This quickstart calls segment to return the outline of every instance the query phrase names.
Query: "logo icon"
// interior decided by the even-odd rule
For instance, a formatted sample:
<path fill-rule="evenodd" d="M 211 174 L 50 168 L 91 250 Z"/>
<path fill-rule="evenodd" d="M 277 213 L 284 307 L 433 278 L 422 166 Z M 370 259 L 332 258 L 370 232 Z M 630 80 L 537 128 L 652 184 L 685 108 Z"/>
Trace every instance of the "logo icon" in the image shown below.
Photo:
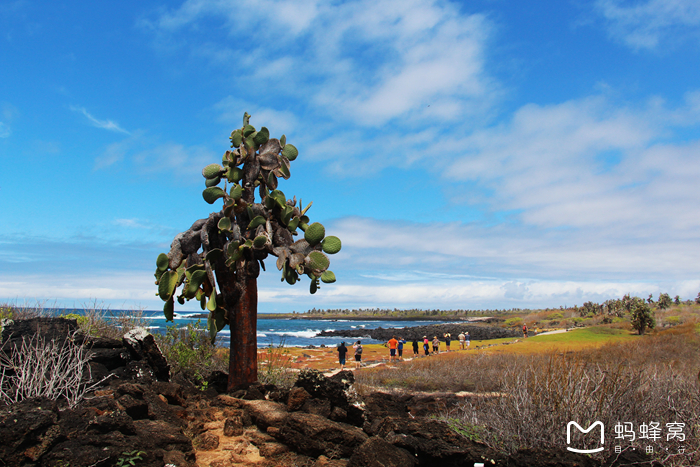
<path fill-rule="evenodd" d="M 576 427 L 580 432 L 584 433 L 588 433 L 593 430 L 596 426 L 600 426 L 600 445 L 604 444 L 604 426 L 601 421 L 597 421 L 590 425 L 587 429 L 583 429 L 579 424 L 571 420 L 567 425 L 567 445 L 571 444 L 571 429 L 572 425 Z M 585 454 L 599 452 L 603 450 L 603 446 L 593 449 L 577 449 L 567 446 L 567 450 L 572 452 Z"/>

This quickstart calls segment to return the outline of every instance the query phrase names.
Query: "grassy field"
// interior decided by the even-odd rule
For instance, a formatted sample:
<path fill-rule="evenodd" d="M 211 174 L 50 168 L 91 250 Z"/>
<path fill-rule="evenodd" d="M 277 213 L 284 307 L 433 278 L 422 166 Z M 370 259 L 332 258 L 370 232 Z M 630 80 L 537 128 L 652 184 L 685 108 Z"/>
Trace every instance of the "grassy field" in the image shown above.
<path fill-rule="evenodd" d="M 459 431 L 499 449 L 511 452 L 524 447 L 565 447 L 567 422 L 574 420 L 587 425 L 599 419 L 607 428 L 607 446 L 623 445 L 627 449 L 655 448 L 654 457 L 669 465 L 697 465 L 700 460 L 700 387 L 698 379 L 700 367 L 700 323 L 686 315 L 685 323 L 661 328 L 641 336 L 619 323 L 571 330 L 567 332 L 524 338 L 472 343 L 472 350 L 447 353 L 400 363 L 394 366 L 382 366 L 355 372 L 359 392 L 381 389 L 399 392 L 469 392 L 458 406 L 447 409 L 439 416 Z M 665 438 L 651 442 L 644 440 L 615 440 L 615 424 L 632 423 L 635 428 L 658 421 L 663 428 L 668 423 L 684 423 L 685 440 Z"/>

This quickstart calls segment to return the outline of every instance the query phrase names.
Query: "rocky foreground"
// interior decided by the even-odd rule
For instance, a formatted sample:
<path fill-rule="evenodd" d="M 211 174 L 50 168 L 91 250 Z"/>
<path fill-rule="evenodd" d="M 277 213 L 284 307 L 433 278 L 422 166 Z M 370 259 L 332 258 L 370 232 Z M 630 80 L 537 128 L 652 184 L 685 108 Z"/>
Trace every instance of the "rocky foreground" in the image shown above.
<path fill-rule="evenodd" d="M 255 384 L 225 393 L 225 374 L 212 375 L 209 389 L 201 391 L 177 375 L 172 380 L 148 337 L 118 341 L 77 336 L 93 347 L 92 374 L 111 375 L 104 385 L 75 407 L 69 409 L 64 403 L 45 399 L 30 399 L 0 408 L 0 466 L 62 466 L 78 467 L 126 465 L 131 458 L 136 466 L 219 467 L 251 465 L 262 466 L 368 467 L 411 466 L 471 467 L 476 463 L 507 466 L 601 466 L 588 457 L 563 450 L 522 451 L 505 456 L 481 443 L 465 438 L 431 416 L 465 400 L 453 394 L 409 395 L 398 396 L 381 392 L 360 396 L 355 393 L 353 372 L 345 371 L 328 378 L 313 370 L 303 370 L 292 389 Z M 38 321 L 21 325 L 24 333 L 32 330 L 63 339 L 76 324 L 62 322 L 58 324 Z M 627 452 L 603 465 L 650 465 L 643 454 Z M 7 349 L 21 338 L 17 327 L 6 326 L 3 335 L 3 350 Z"/>

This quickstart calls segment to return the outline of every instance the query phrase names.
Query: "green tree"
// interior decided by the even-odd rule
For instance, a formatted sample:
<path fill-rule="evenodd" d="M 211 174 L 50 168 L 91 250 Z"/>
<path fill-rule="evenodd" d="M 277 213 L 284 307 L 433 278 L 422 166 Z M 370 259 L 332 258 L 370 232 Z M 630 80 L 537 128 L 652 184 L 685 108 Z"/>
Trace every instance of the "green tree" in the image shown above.
<path fill-rule="evenodd" d="M 658 300 L 657 307 L 662 310 L 666 309 L 671 307 L 672 303 L 672 300 L 669 294 L 665 293 L 661 293 Z"/>
<path fill-rule="evenodd" d="M 639 335 L 644 335 L 646 328 L 653 329 L 656 323 L 649 305 L 642 299 L 635 297 L 630 307 L 631 317 L 631 323 L 634 329 L 638 331 Z"/>
<path fill-rule="evenodd" d="M 335 282 L 335 274 L 328 269 L 330 262 L 326 254 L 336 254 L 341 248 L 340 238 L 325 235 L 325 227 L 319 223 L 311 223 L 306 214 L 312 203 L 302 209 L 302 200 L 288 199 L 278 188 L 278 178 L 290 178 L 290 164 L 298 155 L 297 148 L 287 143 L 284 134 L 280 139 L 270 138 L 268 129 L 264 127 L 257 130 L 249 123 L 250 116 L 245 112 L 242 128 L 233 131 L 230 136 L 232 150 L 225 151 L 221 164 L 209 164 L 202 171 L 205 181 L 204 200 L 210 204 L 223 200 L 222 209 L 194 222 L 190 228 L 174 237 L 169 254 L 160 253 L 156 261 L 156 282 L 159 296 L 165 301 L 164 313 L 168 322 L 173 319 L 175 298 L 181 304 L 192 299 L 198 299 L 202 308 L 209 310 L 208 327 L 212 342 L 223 327 L 228 324 L 231 332 L 228 389 L 257 381 L 257 279 L 261 269 L 266 270 L 264 261 L 269 255 L 276 256 L 276 266 L 282 273 L 282 280 L 294 285 L 304 273 L 310 280 L 310 292 L 314 294 L 321 284 Z M 295 241 L 298 229 L 303 232 L 303 237 Z M 178 286 L 183 286 L 180 295 L 176 296 Z"/>

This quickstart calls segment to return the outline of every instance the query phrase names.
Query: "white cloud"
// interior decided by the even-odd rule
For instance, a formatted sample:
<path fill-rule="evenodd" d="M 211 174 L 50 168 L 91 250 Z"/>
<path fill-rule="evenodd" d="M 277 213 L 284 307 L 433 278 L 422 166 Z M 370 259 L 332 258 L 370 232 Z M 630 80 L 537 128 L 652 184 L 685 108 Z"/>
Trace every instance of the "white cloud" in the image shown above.
<path fill-rule="evenodd" d="M 436 0 L 366 0 L 331 4 L 322 2 L 281 0 L 257 2 L 189 0 L 176 9 L 162 13 L 156 20 L 142 22 L 162 39 L 174 37 L 176 43 L 180 31 L 188 31 L 188 46 L 214 63 L 235 64 L 233 76 L 250 91 L 268 93 L 273 91 L 299 100 L 332 118 L 369 126 L 380 125 L 393 120 L 415 124 L 429 118 L 445 121 L 456 121 L 487 108 L 498 92 L 498 85 L 484 72 L 484 48 L 493 27 L 483 15 L 465 15 L 453 4 Z M 196 40 L 194 32 L 211 28 L 211 21 L 224 24 L 229 30 L 229 40 L 212 40 L 209 35 Z M 246 11 L 248 21 L 240 21 L 240 11 Z M 231 41 L 241 45 L 232 48 Z"/>
<path fill-rule="evenodd" d="M 666 142 L 674 134 L 668 122 L 692 124 L 696 118 L 690 98 L 684 108 L 669 111 L 655 103 L 648 108 L 635 109 L 617 108 L 601 97 L 571 101 L 553 106 L 525 106 L 517 111 L 510 122 L 475 133 L 457 141 L 464 148 L 461 154 L 445 165 L 444 177 L 452 181 L 466 181 L 465 190 L 475 191 L 474 198 L 479 199 L 479 189 L 487 189 L 488 196 L 478 200 L 495 211 L 515 211 L 524 224 L 542 229 L 561 228 L 590 229 L 589 233 L 613 232 L 635 238 L 666 234 L 680 235 L 700 226 L 700 209 L 697 204 L 698 189 L 696 181 L 700 167 L 697 156 L 700 142 Z"/>
<path fill-rule="evenodd" d="M 192 175 L 200 172 L 203 167 L 219 158 L 215 153 L 206 146 L 200 145 L 187 146 L 182 144 L 169 141 L 165 142 L 160 141 L 158 137 L 149 135 L 139 129 L 124 140 L 108 144 L 101 154 L 95 158 L 95 170 L 104 169 L 125 161 L 129 164 L 138 168 L 140 174 L 167 171 L 171 171 L 183 176 L 192 181 Z"/>
<path fill-rule="evenodd" d="M 131 133 L 126 130 L 120 127 L 117 123 L 110 120 L 100 120 L 96 118 L 88 112 L 85 108 L 81 107 L 70 106 L 70 110 L 81 113 L 91 122 L 93 126 L 107 130 L 117 132 L 123 133 L 128 135 Z"/>
<path fill-rule="evenodd" d="M 689 35 L 700 38 L 700 4 L 695 0 L 648 0 L 631 4 L 618 0 L 596 0 L 595 7 L 599 13 L 608 21 L 610 34 L 635 49 L 656 49 L 662 41 L 670 41 L 674 42 Z"/>
<path fill-rule="evenodd" d="M 332 230 L 343 242 L 343 250 L 333 260 L 333 268 L 360 271 L 380 277 L 387 272 L 413 270 L 434 274 L 483 276 L 504 278 L 513 277 L 528 277 L 538 280 L 598 280 L 682 280 L 700 276 L 700 252 L 697 247 L 699 236 L 694 229 L 677 231 L 663 226 L 649 232 L 629 232 L 625 225 L 587 229 L 553 229 L 546 231 L 514 224 L 505 224 L 489 227 L 483 225 L 435 222 L 428 224 L 376 220 L 364 218 L 347 218 L 332 223 Z"/>

